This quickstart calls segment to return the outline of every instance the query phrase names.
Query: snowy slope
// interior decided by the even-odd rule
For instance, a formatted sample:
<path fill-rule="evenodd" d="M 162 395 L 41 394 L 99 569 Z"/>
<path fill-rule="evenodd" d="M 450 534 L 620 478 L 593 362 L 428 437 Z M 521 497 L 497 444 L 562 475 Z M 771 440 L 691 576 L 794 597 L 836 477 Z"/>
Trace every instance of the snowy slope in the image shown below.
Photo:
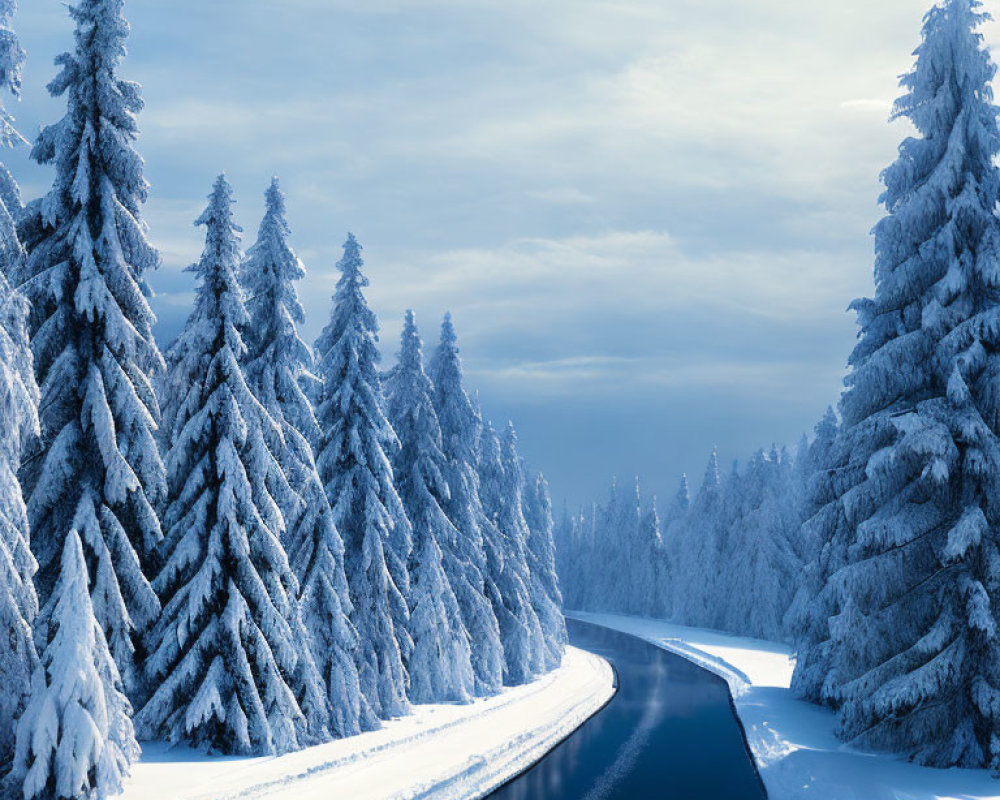
<path fill-rule="evenodd" d="M 573 612 L 572 617 L 627 632 L 675 652 L 724 677 L 729 684 L 752 751 L 772 800 L 986 800 L 1000 798 L 1000 782 L 985 770 L 940 770 L 907 763 L 888 755 L 875 755 L 850 749 L 834 737 L 835 714 L 794 697 L 789 688 L 795 661 L 787 645 L 672 624 L 664 621 L 619 615 Z"/>
<path fill-rule="evenodd" d="M 481 797 L 543 756 L 608 701 L 613 694 L 613 672 L 603 658 L 569 647 L 562 668 L 528 685 L 505 690 L 501 695 L 466 705 L 414 705 L 414 715 L 387 722 L 382 729 L 279 757 L 249 758 L 209 757 L 192 749 L 147 743 L 122 800 L 231 800 L 253 798 L 296 800 L 433 798 L 437 800 L 464 800 Z"/>

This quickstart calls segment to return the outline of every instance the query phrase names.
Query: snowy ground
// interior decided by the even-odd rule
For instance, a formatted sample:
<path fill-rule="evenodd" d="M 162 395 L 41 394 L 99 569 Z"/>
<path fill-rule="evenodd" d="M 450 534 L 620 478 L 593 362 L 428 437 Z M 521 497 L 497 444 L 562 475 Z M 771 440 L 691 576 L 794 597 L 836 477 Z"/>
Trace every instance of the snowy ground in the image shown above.
<path fill-rule="evenodd" d="M 416 705 L 414 715 L 389 722 L 380 730 L 279 757 L 259 758 L 208 757 L 193 750 L 146 743 L 141 762 L 135 768 L 122 800 L 232 800 L 250 798 L 297 800 L 431 798 L 438 800 L 464 800 L 481 797 L 543 756 L 609 700 L 614 693 L 612 669 L 602 658 L 570 647 L 561 669 L 529 685 L 506 690 L 500 696 L 465 705 Z"/>
<path fill-rule="evenodd" d="M 573 613 L 573 617 L 630 633 L 684 656 L 723 676 L 728 681 L 751 747 L 772 800 L 980 800 L 1000 798 L 1000 781 L 984 770 L 936 770 L 902 762 L 890 756 L 862 753 L 846 747 L 833 735 L 834 713 L 794 698 L 789 688 L 794 662 L 788 646 L 625 615 Z"/>

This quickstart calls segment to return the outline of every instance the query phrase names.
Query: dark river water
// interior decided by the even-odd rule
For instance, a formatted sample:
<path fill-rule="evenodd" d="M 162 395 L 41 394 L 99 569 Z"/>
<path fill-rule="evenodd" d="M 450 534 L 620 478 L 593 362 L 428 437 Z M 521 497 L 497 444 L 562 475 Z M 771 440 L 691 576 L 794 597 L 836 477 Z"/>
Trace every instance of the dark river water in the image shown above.
<path fill-rule="evenodd" d="M 746 748 L 742 733 L 731 706 L 728 687 L 724 680 L 675 655 L 629 635 L 574 620 L 567 620 L 571 644 L 609 659 L 618 673 L 619 690 L 609 704 L 531 769 L 490 795 L 490 800 L 643 800 L 647 798 L 669 800 L 761 800 L 766 796 Z"/>

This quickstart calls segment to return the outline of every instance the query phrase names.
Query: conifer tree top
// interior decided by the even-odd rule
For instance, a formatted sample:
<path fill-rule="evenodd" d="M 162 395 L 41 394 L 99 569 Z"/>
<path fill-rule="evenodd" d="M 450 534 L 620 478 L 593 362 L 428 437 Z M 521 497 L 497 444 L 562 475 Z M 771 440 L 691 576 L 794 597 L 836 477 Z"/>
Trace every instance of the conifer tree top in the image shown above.
<path fill-rule="evenodd" d="M 289 244 L 290 229 L 286 217 L 285 199 L 277 178 L 273 178 L 266 194 L 266 211 L 259 228 L 257 241 L 248 251 L 241 270 L 243 284 L 247 297 L 246 307 L 252 323 L 248 332 L 247 373 L 262 403 L 280 416 L 308 441 L 317 441 L 320 433 L 311 404 L 300 383 L 303 378 L 314 380 L 310 372 L 313 362 L 312 351 L 299 335 L 298 327 L 306 318 L 294 283 L 305 276 L 305 269 Z M 290 445 L 300 463 L 311 460 L 303 451 L 308 449 L 304 440 Z"/>
<path fill-rule="evenodd" d="M 302 279 L 306 275 L 301 263 L 288 244 L 288 237 L 292 234 L 287 220 L 286 201 L 277 177 L 273 177 L 265 195 L 265 214 L 259 227 L 257 241 L 247 252 L 246 284 L 251 294 L 255 296 L 266 290 L 276 291 L 274 287 L 283 283 Z M 304 314 L 297 297 L 285 293 L 275 298 L 275 302 L 282 302 L 296 323 L 304 323 Z"/>
<path fill-rule="evenodd" d="M 341 396 L 339 402 L 360 405 L 364 414 L 374 420 L 375 427 L 390 442 L 395 441 L 380 407 L 381 388 L 376 366 L 380 359 L 378 348 L 378 323 L 364 296 L 363 289 L 370 283 L 362 272 L 363 262 L 360 245 L 353 234 L 348 234 L 343 255 L 336 265 L 341 274 L 334 295 L 334 306 L 330 322 L 321 334 L 316 346 L 321 361 L 320 370 L 326 383 L 323 402 L 318 410 L 318 416 L 329 416 L 335 409 L 325 407 L 334 394 Z M 376 392 L 366 391 L 345 390 L 345 386 L 356 386 L 363 384 L 373 388 Z M 338 413 L 346 413 L 347 407 L 343 406 Z"/>
<path fill-rule="evenodd" d="M 240 333 L 249 321 L 236 271 L 240 260 L 240 234 L 243 230 L 234 222 L 233 207 L 233 191 L 224 174 L 220 174 L 216 180 L 206 208 L 196 221 L 195 226 L 206 226 L 206 239 L 204 251 L 199 261 L 187 268 L 202 280 L 202 288 L 197 297 L 193 316 L 209 320 L 221 320 L 225 327 L 226 342 L 238 359 L 243 356 L 246 348 Z"/>
<path fill-rule="evenodd" d="M 461 372 L 461 366 L 457 357 L 460 351 L 457 345 L 457 336 L 450 312 L 446 312 L 442 320 L 439 348 L 442 367 L 446 365 L 451 366 Z"/>
<path fill-rule="evenodd" d="M 362 247 L 353 234 L 349 233 L 345 243 L 343 255 L 336 265 L 341 274 L 334 295 L 334 308 L 330 322 L 321 334 L 316 346 L 323 363 L 321 370 L 328 382 L 331 376 L 324 373 L 331 368 L 337 370 L 348 369 L 338 380 L 347 378 L 352 381 L 363 375 L 363 380 L 375 384 L 379 382 L 374 366 L 381 360 L 376 344 L 378 340 L 378 323 L 364 296 L 363 289 L 370 284 L 362 269 L 364 263 L 361 255 Z M 375 408 L 369 408 L 367 413 L 381 415 Z M 354 399 L 368 405 L 363 398 L 354 397 Z M 328 387 L 328 392 L 336 390 L 332 387 Z"/>
<path fill-rule="evenodd" d="M 902 410 L 916 393 L 942 394 L 955 366 L 955 358 L 978 338 L 992 338 L 990 318 L 996 313 L 990 298 L 1000 284 L 1000 227 L 994 211 L 1000 188 L 1000 174 L 994 160 L 1000 149 L 1000 133 L 991 85 L 996 69 L 977 29 L 986 18 L 979 0 L 947 0 L 927 13 L 914 67 L 900 80 L 905 92 L 896 102 L 894 116 L 908 118 L 920 134 L 902 142 L 897 160 L 882 173 L 885 190 L 880 200 L 889 212 L 875 227 L 875 295 L 852 303 L 859 316 L 861 337 L 850 359 L 849 390 L 840 401 L 846 427 L 896 403 Z M 893 365 L 906 362 L 905 370 Z"/>
<path fill-rule="evenodd" d="M 717 488 L 720 484 L 720 479 L 718 461 L 717 449 L 713 447 L 706 470 L 703 485 L 703 489 L 710 489 Z"/>
<path fill-rule="evenodd" d="M 17 0 L 0 0 L 0 84 L 15 96 L 19 96 L 21 87 L 21 71 L 26 55 L 11 27 L 12 18 L 17 11 Z"/>
<path fill-rule="evenodd" d="M 17 7 L 16 0 L 0 0 L 0 86 L 16 97 L 20 97 L 22 66 L 26 58 L 26 54 L 11 26 L 12 19 Z M 13 121 L 0 100 L 0 145 L 11 146 L 24 142 L 13 126 Z"/>
<path fill-rule="evenodd" d="M 409 309 L 405 313 L 403 331 L 401 337 L 401 347 L 399 363 L 404 370 L 423 370 L 422 346 L 413 310 Z"/>
<path fill-rule="evenodd" d="M 971 105 L 989 106 L 993 98 L 991 83 L 997 69 L 983 45 L 983 35 L 976 30 L 992 16 L 983 12 L 981 0 L 947 0 L 931 8 L 925 16 L 921 43 L 914 52 L 917 64 L 901 78 L 900 85 L 908 91 L 895 101 L 893 117 L 908 117 L 923 136 L 934 137 L 965 108 Z M 933 97 L 937 102 L 927 103 Z"/>
<path fill-rule="evenodd" d="M 463 386 L 463 377 L 460 350 L 457 344 L 457 337 L 451 315 L 447 313 L 442 322 L 439 343 L 432 357 L 430 371 L 436 394 L 436 405 L 442 433 L 443 446 L 449 458 L 459 458 L 472 463 L 481 420 L 479 415 Z"/>
<path fill-rule="evenodd" d="M 139 206 L 147 199 L 148 185 L 142 175 L 142 160 L 129 143 L 138 136 L 137 114 L 143 109 L 140 85 L 118 78 L 116 70 L 127 51 L 125 43 L 131 29 L 123 15 L 123 0 L 82 0 L 68 9 L 75 24 L 75 52 L 60 54 L 54 62 L 63 69 L 47 87 L 53 96 L 69 95 L 69 113 L 60 121 L 43 129 L 37 139 L 32 152 L 33 158 L 43 164 L 55 161 L 59 172 L 72 175 L 69 180 L 57 183 L 57 187 L 81 203 L 90 193 L 85 177 L 94 178 L 100 170 L 113 183 L 117 198 L 127 211 L 138 219 Z M 88 149 L 82 152 L 63 146 L 66 136 L 83 137 L 88 141 Z M 109 128 L 118 132 L 119 139 L 99 137 L 99 133 Z M 50 219 L 55 209 L 46 209 L 46 217 Z M 80 163 L 83 154 L 89 158 Z"/>
<path fill-rule="evenodd" d="M 389 380 L 389 416 L 404 449 L 413 449 L 401 459 L 422 470 L 421 480 L 431 485 L 443 497 L 448 497 L 448 490 L 438 470 L 444 456 L 441 447 L 441 430 L 432 400 L 433 386 L 423 367 L 422 345 L 413 310 L 406 310 L 398 363 L 391 373 Z M 409 480 L 410 475 L 400 475 L 396 478 L 401 481 Z"/>
<path fill-rule="evenodd" d="M 349 233 L 346 241 L 343 246 L 343 255 L 337 266 L 342 275 L 337 288 L 337 295 L 338 301 L 348 303 L 344 310 L 361 313 L 366 323 L 366 328 L 373 331 L 377 329 L 377 323 L 373 312 L 368 309 L 362 290 L 369 285 L 369 280 L 361 271 L 364 264 L 361 254 L 362 247 L 355 237 L 353 233 Z"/>

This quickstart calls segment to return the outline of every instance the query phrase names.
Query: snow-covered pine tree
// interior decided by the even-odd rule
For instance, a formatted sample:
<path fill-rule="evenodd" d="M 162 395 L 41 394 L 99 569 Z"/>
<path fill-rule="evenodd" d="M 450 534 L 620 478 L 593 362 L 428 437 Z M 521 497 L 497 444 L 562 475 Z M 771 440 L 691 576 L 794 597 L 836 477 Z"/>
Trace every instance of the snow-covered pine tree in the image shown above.
<path fill-rule="evenodd" d="M 21 270 L 24 254 L 16 229 L 16 223 L 23 211 L 21 196 L 18 185 L 5 165 L 0 161 L 0 272 L 11 281 Z M 5 90 L 16 98 L 20 96 L 22 68 L 26 55 L 12 26 L 12 19 L 17 7 L 16 0 L 0 0 L 0 91 Z M 25 141 L 16 130 L 13 119 L 0 99 L 0 148 L 10 148 L 22 145 Z"/>
<path fill-rule="evenodd" d="M 200 279 L 195 306 L 173 350 L 168 402 L 177 405 L 167 458 L 169 496 L 163 519 L 167 534 L 160 552 L 164 563 L 153 584 L 163 602 L 163 613 L 151 633 L 147 675 L 155 690 L 135 719 L 143 737 L 181 741 L 225 753 L 281 753 L 323 739 L 327 729 L 327 699 L 308 647 L 297 604 L 298 586 L 280 541 L 284 523 L 269 488 L 282 472 L 272 453 L 283 447 L 282 432 L 247 386 L 240 362 L 245 350 L 244 333 L 249 320 L 237 276 L 240 263 L 239 230 L 232 218 L 232 191 L 224 176 L 217 178 L 207 209 L 195 223 L 206 227 L 206 245 L 200 261 L 188 268 Z"/>
<path fill-rule="evenodd" d="M 657 497 L 653 495 L 645 508 L 641 510 L 634 553 L 634 564 L 630 610 L 631 613 L 667 619 L 670 615 L 670 583 L 667 576 L 668 564 L 662 535 L 660 518 L 657 509 Z"/>
<path fill-rule="evenodd" d="M 719 473 L 717 450 L 712 450 L 703 481 L 679 529 L 671 538 L 672 549 L 671 560 L 680 579 L 672 583 L 672 604 L 676 619 L 687 624 L 710 627 L 719 625 L 719 611 L 716 601 L 716 575 L 719 569 L 719 551 L 723 522 L 725 500 Z"/>
<path fill-rule="evenodd" d="M 317 451 L 317 467 L 345 546 L 345 564 L 352 608 L 351 620 L 360 638 L 356 658 L 361 690 L 377 717 L 388 718 L 406 713 L 408 679 L 404 665 L 412 650 L 406 594 L 410 591 L 406 565 L 412 546 L 410 525 L 394 484 L 390 458 L 400 444 L 385 415 L 382 388 L 378 372 L 377 321 L 362 292 L 369 282 L 362 272 L 361 247 L 352 233 L 345 242 L 331 320 L 317 342 L 318 371 L 322 384 L 316 416 L 321 430 Z"/>
<path fill-rule="evenodd" d="M 565 622 L 562 612 L 562 601 L 555 561 L 554 525 L 549 484 L 540 472 L 525 488 L 524 511 L 529 533 L 526 550 L 530 581 L 529 588 L 532 605 L 540 622 L 545 644 L 545 665 L 547 670 L 555 669 L 561 664 L 568 638 Z"/>
<path fill-rule="evenodd" d="M 463 564 L 458 560 L 454 542 L 459 535 L 439 503 L 450 495 L 444 475 L 445 458 L 441 448 L 441 432 L 433 404 L 433 387 L 424 370 L 421 343 L 413 312 L 407 310 L 402 333 L 399 360 L 387 380 L 387 415 L 401 443 L 393 458 L 393 472 L 399 494 L 413 530 L 413 552 L 410 559 L 410 630 L 414 649 L 409 659 L 410 697 L 413 702 L 470 701 L 475 691 L 475 681 L 471 661 L 470 642 L 451 581 L 466 583 L 467 577 Z"/>
<path fill-rule="evenodd" d="M 17 473 L 25 444 L 34 440 L 38 433 L 37 408 L 38 396 L 26 326 L 27 304 L 0 272 L 0 430 L 3 434 L 0 444 L 0 633 L 0 736 L 0 765 L 11 764 L 13 742 L 14 720 L 21 709 L 37 661 L 32 635 L 32 626 L 37 610 L 37 600 L 33 580 L 37 564 L 30 551 L 28 520 Z M 0 775 L 7 770 L 0 766 Z"/>
<path fill-rule="evenodd" d="M 811 442 L 804 435 L 794 465 L 798 487 L 797 493 L 800 504 L 800 513 L 804 521 L 810 519 L 826 504 L 836 499 L 824 466 L 829 462 L 839 429 L 839 421 L 833 407 L 828 407 L 821 420 L 815 425 Z M 801 546 L 803 554 L 817 550 L 823 543 L 810 540 L 803 536 Z"/>
<path fill-rule="evenodd" d="M 726 546 L 719 565 L 723 578 L 717 585 L 715 601 L 722 614 L 721 628 L 762 638 L 783 639 L 783 619 L 791 601 L 797 578 L 804 564 L 795 557 L 790 540 L 797 535 L 800 523 L 790 464 L 775 449 L 769 454 L 760 449 L 751 459 L 744 472 L 735 477 L 726 489 L 728 507 Z"/>
<path fill-rule="evenodd" d="M 483 528 L 489 580 L 499 593 L 499 607 L 494 599 L 494 609 L 498 619 L 505 659 L 504 682 L 509 685 L 524 684 L 544 670 L 544 643 L 538 618 L 531 604 L 528 573 L 525 553 L 526 529 L 521 508 L 520 477 L 512 476 L 506 467 L 510 446 L 503 447 L 491 423 L 487 422 L 482 429 L 479 451 L 480 498 L 489 522 Z"/>
<path fill-rule="evenodd" d="M 691 495 L 687 475 L 682 473 L 679 486 L 669 510 L 666 522 L 670 524 L 677 520 L 682 519 L 687 513 L 691 504 Z"/>
<path fill-rule="evenodd" d="M 291 566 L 299 583 L 301 615 L 310 637 L 314 659 L 323 678 L 331 706 L 331 733 L 344 737 L 378 725 L 361 692 L 354 660 L 359 638 L 348 616 L 351 610 L 344 565 L 344 547 L 315 465 L 312 443 L 319 440 L 320 432 L 310 401 L 302 389 L 303 379 L 311 378 L 312 352 L 298 334 L 298 325 L 304 322 L 304 313 L 294 283 L 305 276 L 305 270 L 289 244 L 290 229 L 287 221 L 284 195 L 275 177 L 266 193 L 266 210 L 255 245 L 249 249 L 242 270 L 250 318 L 246 373 L 251 389 L 281 430 L 285 446 L 276 453 L 290 491 L 278 491 L 276 499 L 285 521 L 285 544 Z"/>
<path fill-rule="evenodd" d="M 23 65 L 26 59 L 26 54 L 16 34 L 12 28 L 12 21 L 17 9 L 17 0 L 0 0 L 0 87 L 9 92 L 16 97 L 20 95 Z M 12 117 L 0 102 L 0 146 L 9 147 L 25 142 L 14 126 Z"/>
<path fill-rule="evenodd" d="M 305 276 L 305 270 L 287 242 L 291 232 L 286 217 L 285 198 L 275 177 L 265 195 L 266 210 L 258 232 L 257 242 L 250 248 L 241 266 L 240 285 L 245 295 L 248 324 L 244 326 L 244 370 L 249 386 L 264 408 L 281 429 L 284 447 L 276 455 L 286 478 L 269 487 L 285 521 L 285 534 L 290 538 L 305 510 L 301 491 L 313 464 L 311 449 L 305 435 L 317 438 L 319 431 L 309 402 L 302 391 L 299 380 L 311 364 L 312 353 L 298 335 L 297 326 L 305 320 L 293 282 Z"/>
<path fill-rule="evenodd" d="M 825 468 L 834 462 L 832 456 L 840 423 L 833 408 L 829 406 L 821 421 L 815 426 L 813 439 L 796 459 L 795 468 L 798 478 L 800 528 L 796 550 L 804 564 L 797 583 L 796 592 L 784 621 L 785 636 L 799 646 L 804 654 L 814 645 L 828 639 L 829 634 L 827 620 L 833 611 L 816 601 L 829 575 L 828 571 L 830 551 L 824 548 L 823 534 L 825 521 L 820 513 L 825 508 L 836 509 L 836 472 Z M 795 689 L 815 700 L 821 700 L 819 686 L 807 690 L 804 685 L 810 682 L 803 669 L 795 675 Z"/>
<path fill-rule="evenodd" d="M 571 604 L 575 599 L 575 588 L 578 578 L 579 565 L 578 560 L 582 546 L 580 535 L 579 516 L 570 514 L 568 502 L 564 499 L 558 519 L 555 523 L 553 535 L 556 558 L 556 572 L 559 579 L 559 586 L 563 601 L 563 607 L 576 608 Z"/>
<path fill-rule="evenodd" d="M 21 294 L 13 290 L 7 278 L 20 267 L 24 254 L 15 232 L 12 211 L 20 212 L 20 202 L 16 185 L 0 164 L 0 431 L 4 432 L 0 446 L 0 684 L 4 689 L 0 694 L 0 765 L 11 765 L 14 745 L 14 721 L 22 708 L 37 661 L 31 629 L 38 608 L 33 581 L 36 565 L 30 551 L 27 517 L 18 475 L 23 448 L 38 434 L 37 407 L 38 397 L 26 324 L 28 308 Z M 20 85 L 20 70 L 24 55 L 10 26 L 14 0 L 0 0 L 0 85 L 16 95 Z M 0 145 L 9 145 L 19 140 L 0 102 Z M 0 775 L 8 770 L 8 766 L 0 766 Z"/>
<path fill-rule="evenodd" d="M 821 595 L 834 594 L 839 615 L 830 620 L 829 639 L 808 646 L 798 669 L 824 675 L 825 694 L 840 703 L 839 734 L 856 745 L 905 753 L 918 762 L 935 766 L 1000 767 L 1000 662 L 996 606 L 1000 591 L 1000 562 L 995 533 L 1000 522 L 1000 309 L 1000 223 L 995 212 L 1000 183 L 1000 133 L 991 84 L 997 70 L 977 30 L 985 18 L 979 0 L 947 0 L 927 13 L 914 68 L 901 79 L 905 93 L 896 103 L 895 116 L 909 118 L 918 132 L 901 145 L 899 159 L 884 172 L 886 217 L 875 228 L 875 297 L 855 301 L 861 331 L 841 405 L 843 425 L 828 468 L 837 474 L 835 510 L 821 510 L 828 549 L 846 552 L 846 563 L 833 573 Z"/>
<path fill-rule="evenodd" d="M 131 707 L 123 692 L 120 676 L 92 606 L 87 569 L 78 529 L 97 526 L 91 507 L 81 506 L 81 513 L 64 540 L 59 576 L 40 615 L 38 631 L 41 660 L 33 675 L 30 699 L 17 725 L 15 762 L 10 782 L 24 800 L 54 800 L 70 798 L 108 798 L 121 792 L 131 764 L 137 760 L 140 752 L 130 720 Z"/>
<path fill-rule="evenodd" d="M 557 554 L 560 583 L 565 609 L 589 610 L 588 590 L 594 569 L 593 526 L 591 509 L 581 506 L 580 510 L 570 518 L 567 530 L 568 544 L 558 545 Z"/>
<path fill-rule="evenodd" d="M 441 448 L 445 458 L 442 469 L 449 496 L 438 500 L 457 533 L 452 543 L 454 559 L 445 561 L 451 583 L 457 597 L 466 629 L 470 637 L 472 663 L 478 696 L 498 692 L 503 682 L 504 658 L 497 613 L 505 613 L 500 593 L 487 566 L 485 531 L 494 530 L 482 506 L 479 494 L 478 449 L 481 421 L 463 386 L 462 368 L 456 333 L 450 314 L 446 314 L 441 329 L 440 341 L 431 362 L 430 371 L 434 389 L 434 404 L 442 435 Z M 489 562 L 495 566 L 503 561 L 499 553 L 494 553 Z M 457 573 L 459 566 L 465 573 L 464 581 Z"/>
<path fill-rule="evenodd" d="M 638 476 L 632 483 L 632 491 L 622 491 L 617 508 L 617 517 L 606 520 L 605 545 L 607 549 L 607 562 L 615 576 L 631 575 L 640 557 L 638 545 L 641 514 L 641 490 Z M 608 609 L 633 609 L 635 588 L 631 582 L 612 577 L 608 585 L 607 604 Z"/>
<path fill-rule="evenodd" d="M 628 499 L 620 489 L 617 476 L 613 476 L 606 504 L 594 507 L 595 513 L 592 522 L 592 538 L 583 608 L 595 611 L 611 611 L 615 606 L 614 596 L 619 592 L 618 576 L 625 567 L 623 555 L 620 551 L 620 545 L 626 535 L 634 533 L 634 528 L 625 532 L 620 527 L 627 517 Z"/>
<path fill-rule="evenodd" d="M 22 474 L 32 532 L 32 546 L 39 563 L 38 587 L 43 603 L 55 583 L 63 544 L 76 518 L 93 521 L 80 530 L 91 575 L 94 611 L 104 631 L 128 692 L 134 696 L 142 689 L 134 649 L 140 633 L 156 619 L 161 609 L 146 576 L 152 551 L 162 536 L 154 508 L 165 493 L 164 469 L 155 439 L 159 412 L 150 377 L 163 366 L 152 331 L 154 317 L 146 299 L 145 271 L 158 265 L 158 254 L 147 240 L 140 209 L 147 195 L 141 159 L 132 146 L 138 134 L 136 115 L 142 107 L 139 86 L 117 77 L 128 31 L 120 0 L 81 0 L 69 10 L 75 24 L 75 51 L 56 58 L 62 70 L 49 86 L 51 95 L 67 97 L 67 112 L 61 121 L 42 130 L 31 153 L 35 161 L 56 167 L 52 191 L 26 208 L 19 228 L 28 256 L 17 276 L 32 307 L 30 321 L 36 373 L 41 390 L 41 439 L 28 455 Z"/>
<path fill-rule="evenodd" d="M 597 579 L 600 575 L 600 555 L 603 551 L 598 545 L 600 537 L 600 520 L 602 516 L 602 512 L 597 502 L 592 502 L 581 511 L 580 524 L 583 547 L 580 561 L 581 565 L 580 579 L 581 583 L 579 590 L 580 601 L 576 608 L 585 609 L 595 609 L 593 587 L 598 583 Z"/>
<path fill-rule="evenodd" d="M 524 513 L 524 494 L 526 483 L 524 465 L 520 455 L 516 428 L 509 420 L 501 438 L 501 459 L 503 470 L 505 502 L 501 504 L 496 520 L 505 537 L 507 548 L 505 555 L 505 569 L 517 568 L 528 594 L 529 605 L 526 618 L 530 639 L 532 672 L 537 675 L 547 671 L 547 646 L 545 633 L 535 607 L 535 599 L 532 593 L 533 586 L 528 551 L 530 533 Z"/>

